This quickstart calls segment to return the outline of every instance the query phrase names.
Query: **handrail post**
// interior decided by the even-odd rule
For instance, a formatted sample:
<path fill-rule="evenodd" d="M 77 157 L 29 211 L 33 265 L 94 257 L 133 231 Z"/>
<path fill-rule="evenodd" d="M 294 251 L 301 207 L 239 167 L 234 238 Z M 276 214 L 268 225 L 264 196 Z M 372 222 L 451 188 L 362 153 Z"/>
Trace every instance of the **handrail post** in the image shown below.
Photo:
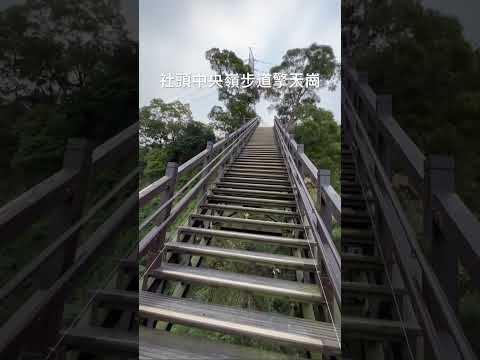
<path fill-rule="evenodd" d="M 391 180 L 393 174 L 392 169 L 392 152 L 390 144 L 385 140 L 383 131 L 378 131 L 377 136 L 378 136 L 377 151 L 380 157 L 385 172 L 390 180 Z M 376 100 L 376 109 L 379 121 L 383 124 L 385 123 L 386 119 L 392 116 L 392 95 L 377 95 Z M 377 124 L 377 128 L 378 128 L 380 124 Z"/>
<path fill-rule="evenodd" d="M 424 231 L 427 248 L 429 249 L 430 261 L 442 287 L 449 300 L 450 304 L 456 312 L 458 308 L 458 256 L 457 245 L 452 241 L 446 238 L 439 228 L 438 223 L 443 220 L 438 218 L 434 203 L 435 194 L 449 193 L 454 192 L 455 187 L 454 182 L 454 162 L 451 157 L 435 155 L 430 155 L 425 160 L 424 165 L 425 173 L 424 184 L 425 188 L 424 195 Z"/>
<path fill-rule="evenodd" d="M 297 153 L 296 155 L 297 167 L 303 179 L 305 177 L 304 170 L 304 166 L 303 166 L 301 157 L 304 152 L 304 144 L 297 144 Z"/>
<path fill-rule="evenodd" d="M 213 152 L 213 142 L 208 140 L 206 148 L 207 152 L 207 153 L 204 159 L 203 165 L 204 171 L 204 175 L 207 174 L 210 168 L 210 167 L 207 166 L 212 158 Z M 207 180 L 203 186 L 203 193 L 207 193 L 206 192 L 208 189 L 209 184 L 207 178 Z"/>
<path fill-rule="evenodd" d="M 168 162 L 165 174 L 169 179 L 168 187 L 162 192 L 159 206 L 161 206 L 173 196 L 174 194 L 177 181 L 178 167 L 178 163 L 174 162 Z M 164 220 L 167 219 L 170 214 L 171 210 L 171 203 L 159 215 L 153 219 L 153 223 L 158 226 L 161 225 Z M 155 241 L 152 245 L 152 251 L 157 251 L 161 249 L 161 247 L 165 241 L 166 229 L 156 237 Z"/>
<path fill-rule="evenodd" d="M 49 237 L 54 240 L 62 234 L 82 216 L 90 175 L 93 147 L 87 139 L 74 138 L 68 140 L 63 159 L 63 168 L 79 170 L 74 182 L 67 190 L 69 196 L 67 200 L 55 209 L 49 225 Z M 39 349 L 45 348 L 45 344 L 53 344 L 58 336 L 62 326 L 63 313 L 65 298 L 64 294 L 53 299 L 40 315 L 44 320 L 32 324 L 33 330 L 38 326 L 42 326 L 31 333 L 36 335 L 31 339 Z M 39 279 L 39 288 L 48 289 L 74 262 L 76 253 L 78 236 L 74 236 L 69 242 L 38 271 Z"/>
<path fill-rule="evenodd" d="M 317 205 L 320 210 L 320 215 L 327 229 L 330 234 L 332 233 L 332 210 L 330 204 L 322 201 L 322 186 L 330 186 L 331 182 L 331 174 L 330 170 L 326 169 L 318 169 L 317 174 L 317 185 L 316 183 L 317 191 Z"/>

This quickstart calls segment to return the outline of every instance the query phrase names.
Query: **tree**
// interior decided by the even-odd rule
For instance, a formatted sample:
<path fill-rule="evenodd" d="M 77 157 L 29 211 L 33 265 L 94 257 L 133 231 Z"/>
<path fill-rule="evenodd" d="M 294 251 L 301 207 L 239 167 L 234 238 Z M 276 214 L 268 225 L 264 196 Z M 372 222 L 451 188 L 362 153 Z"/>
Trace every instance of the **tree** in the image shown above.
<path fill-rule="evenodd" d="M 128 38 L 124 20 L 119 8 L 109 0 L 96 1 L 88 0 L 80 2 L 71 0 L 60 1 L 40 0 L 27 0 L 21 4 L 12 6 L 0 11 L 0 114 L 1 121 L 0 140 L 6 147 L 0 159 L 0 172 L 11 177 L 3 180 L 15 185 L 15 191 L 22 191 L 61 167 L 65 144 L 69 137 L 83 137 L 98 145 L 136 120 L 137 103 L 133 103 L 138 86 L 135 80 L 138 68 L 137 44 Z M 10 188 L 8 196 L 14 195 Z"/>
<path fill-rule="evenodd" d="M 478 213 L 480 213 L 480 201 L 477 195 L 479 172 L 478 161 L 479 155 L 477 134 L 480 129 L 477 120 L 480 116 L 480 108 L 477 104 L 480 97 L 480 71 L 479 50 L 472 47 L 464 38 L 461 24 L 453 17 L 442 15 L 437 11 L 425 8 L 418 1 L 406 0 L 391 2 L 365 0 L 361 6 L 352 1 L 342 3 L 342 32 L 350 38 L 348 51 L 351 61 L 358 69 L 368 72 L 370 84 L 377 93 L 392 94 L 394 116 L 401 126 L 424 153 L 440 153 L 454 156 L 456 161 L 456 178 L 457 188 L 464 201 Z"/>
<path fill-rule="evenodd" d="M 139 112 L 140 130 L 140 142 L 141 146 L 152 145 L 163 145 L 175 142 L 177 135 L 180 130 L 187 122 L 192 121 L 192 113 L 189 105 L 176 101 L 169 103 L 164 102 L 162 99 L 152 99 L 149 105 L 142 107 Z"/>
<path fill-rule="evenodd" d="M 205 149 L 207 142 L 215 140 L 215 135 L 211 126 L 193 120 L 189 104 L 184 104 L 179 101 L 175 101 L 168 103 L 160 99 L 152 99 L 150 104 L 139 109 L 140 127 L 140 152 L 139 154 L 140 164 L 143 169 L 141 176 L 141 185 L 149 183 L 163 176 L 168 162 L 174 161 L 180 164 L 185 162 L 189 159 Z"/>
<path fill-rule="evenodd" d="M 320 87 L 327 87 L 330 89 L 334 89 L 337 78 L 337 72 L 338 66 L 332 48 L 328 46 L 314 43 L 307 48 L 297 48 L 288 50 L 284 56 L 280 64 L 271 68 L 269 73 L 281 73 L 287 75 L 296 73 L 301 74 L 305 77 L 309 74 L 318 73 L 320 77 Z M 320 100 L 316 92 L 317 88 L 303 86 L 299 87 L 282 86 L 278 87 L 273 86 L 266 89 L 264 93 L 267 99 L 273 103 L 271 107 L 276 110 L 278 118 L 290 128 L 296 121 L 295 115 L 298 111 L 299 107 L 309 103 L 314 104 Z"/>
<path fill-rule="evenodd" d="M 337 191 L 340 191 L 340 158 L 341 144 L 340 127 L 335 121 L 331 112 L 318 107 L 312 103 L 304 103 L 297 108 L 295 115 L 297 122 L 294 135 L 297 142 L 304 144 L 306 153 L 318 168 L 324 168 L 331 170 L 332 184 Z"/>
<path fill-rule="evenodd" d="M 260 96 L 258 89 L 254 86 L 247 87 L 237 86 L 223 86 L 218 88 L 218 99 L 224 103 L 225 108 L 217 105 L 213 107 L 208 116 L 216 129 L 225 132 L 229 132 L 233 131 L 239 127 L 245 122 L 256 117 L 256 113 L 254 107 Z M 210 63 L 212 69 L 221 77 L 222 85 L 230 74 L 238 74 L 241 82 L 242 76 L 247 76 L 251 71 L 250 66 L 244 63 L 233 51 L 225 50 L 220 50 L 217 48 L 212 48 L 206 52 L 206 58 Z"/>

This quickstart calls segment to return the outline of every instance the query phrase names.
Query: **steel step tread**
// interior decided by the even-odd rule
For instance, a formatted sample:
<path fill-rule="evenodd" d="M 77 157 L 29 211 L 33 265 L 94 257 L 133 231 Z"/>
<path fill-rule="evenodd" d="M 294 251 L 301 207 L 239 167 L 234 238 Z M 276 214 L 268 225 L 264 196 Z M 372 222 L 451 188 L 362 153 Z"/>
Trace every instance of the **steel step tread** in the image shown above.
<path fill-rule="evenodd" d="M 300 216 L 298 212 L 294 212 L 290 211 L 274 209 L 264 208 L 247 207 L 241 206 L 226 205 L 210 204 L 199 205 L 201 209 L 212 209 L 226 211 L 238 211 L 250 213 L 257 213 L 275 215 L 281 215 L 294 217 L 298 217 Z"/>
<path fill-rule="evenodd" d="M 315 244 L 315 242 L 304 239 L 284 237 L 279 236 L 263 235 L 244 232 L 230 231 L 211 229 L 200 228 L 192 227 L 182 226 L 178 228 L 179 235 L 181 233 L 185 233 L 228 239 L 256 241 L 279 245 L 284 246 L 307 246 Z"/>
<path fill-rule="evenodd" d="M 291 229 L 295 229 L 304 230 L 305 226 L 301 224 L 290 223 L 282 222 L 269 221 L 249 219 L 241 218 L 237 218 L 222 216 L 209 215 L 197 214 L 192 214 L 190 218 L 193 220 L 203 220 L 216 222 L 227 223 L 235 223 L 247 225 L 259 225 L 263 226 L 280 228 Z"/>
<path fill-rule="evenodd" d="M 180 242 L 168 242 L 166 245 L 166 249 L 170 251 L 205 256 L 227 258 L 239 261 L 245 261 L 273 265 L 281 267 L 314 271 L 315 269 L 315 260 L 308 258 L 300 258 L 293 256 L 279 255 L 261 252 L 232 249 L 210 246 L 196 245 Z"/>
<path fill-rule="evenodd" d="M 121 306 L 122 308 L 135 309 L 138 307 L 138 293 L 135 291 L 131 291 L 115 289 L 95 289 L 88 291 L 90 298 L 94 298 L 97 303 L 99 302 L 106 303 L 110 305 Z"/>
<path fill-rule="evenodd" d="M 213 193 L 224 194 L 233 194 L 250 195 L 254 195 L 259 197 L 262 196 L 285 198 L 289 199 L 293 199 L 295 198 L 293 193 L 290 193 L 274 191 L 262 190 L 246 189 L 224 188 L 215 187 L 211 189 Z"/>
<path fill-rule="evenodd" d="M 369 238 L 373 238 L 374 235 L 372 230 L 368 229 L 362 229 L 354 228 L 343 226 L 342 229 L 342 236 L 349 237 Z"/>
<path fill-rule="evenodd" d="M 353 263 L 362 263 L 375 265 L 383 267 L 383 263 L 380 257 L 376 256 L 363 255 L 359 254 L 344 252 L 341 253 L 342 265 L 347 266 L 352 264 Z"/>
<path fill-rule="evenodd" d="M 105 328 L 93 326 L 75 327 L 61 332 L 63 339 L 63 343 L 72 347 L 86 351 L 88 350 L 95 351 L 104 351 L 109 353 L 136 354 L 138 353 L 138 332 L 130 332 L 123 330 L 109 328 Z"/>
<path fill-rule="evenodd" d="M 286 168 L 283 162 L 264 161 L 260 160 L 256 161 L 248 160 L 250 161 L 241 160 L 239 160 L 232 163 L 232 165 L 239 166 L 260 166 L 263 168 L 277 168 L 286 169 Z"/>
<path fill-rule="evenodd" d="M 225 182 L 221 181 L 216 183 L 217 188 L 218 187 L 235 188 L 244 188 L 274 190 L 282 191 L 287 192 L 291 192 L 292 190 L 291 186 L 273 185 L 269 184 L 247 183 Z"/>
<path fill-rule="evenodd" d="M 254 172 L 270 171 L 283 173 L 287 172 L 287 170 L 285 166 L 271 166 L 273 165 L 258 166 L 247 164 L 249 165 L 236 164 L 238 163 L 234 162 L 232 163 L 227 165 L 228 168 L 247 170 Z"/>
<path fill-rule="evenodd" d="M 420 327 L 416 324 L 403 322 L 396 320 L 390 320 L 371 318 L 348 316 L 342 316 L 342 332 L 351 332 L 353 331 L 361 333 L 365 333 L 366 337 L 369 334 L 376 334 L 382 336 L 404 336 L 404 329 L 409 333 L 420 333 L 421 331 Z"/>
<path fill-rule="evenodd" d="M 253 160 L 257 160 L 270 161 L 268 160 L 275 161 L 284 161 L 283 157 L 279 156 L 261 156 L 245 155 L 241 155 L 235 160 L 246 160 L 248 161 Z"/>
<path fill-rule="evenodd" d="M 269 199 L 262 198 L 246 197 L 226 196 L 220 195 L 208 195 L 206 200 L 225 202 L 251 204 L 253 203 L 263 205 L 275 205 L 287 207 L 296 207 L 296 202 L 294 201 L 283 200 Z"/>
<path fill-rule="evenodd" d="M 214 359 L 225 360 L 255 359 L 262 360 L 285 360 L 289 359 L 288 355 L 276 352 L 267 351 L 245 346 L 223 343 L 195 336 L 191 336 L 180 334 L 174 334 L 168 331 L 149 329 L 143 326 L 139 326 L 139 360 L 210 360 Z"/>
<path fill-rule="evenodd" d="M 282 164 L 283 165 L 279 165 L 265 164 L 266 163 L 260 164 L 255 164 L 247 163 L 247 164 L 235 161 L 230 165 L 228 165 L 232 167 L 243 168 L 247 168 L 263 170 L 271 169 L 272 170 L 286 171 L 286 166 Z"/>
<path fill-rule="evenodd" d="M 369 219 L 370 218 L 367 211 L 363 210 L 355 210 L 348 208 L 344 209 L 343 207 L 342 210 L 342 216 L 346 216 L 357 217 L 365 218 Z"/>
<path fill-rule="evenodd" d="M 220 181 L 237 181 L 249 183 L 264 184 L 281 184 L 289 186 L 291 186 L 291 182 L 288 180 L 268 179 L 262 178 L 246 177 L 236 176 L 238 177 L 229 176 L 225 176 L 220 179 Z"/>
<path fill-rule="evenodd" d="M 323 297 L 317 284 L 307 284 L 296 281 L 292 281 L 247 274 L 228 272 L 207 268 L 203 268 L 170 264 L 162 264 L 159 268 L 155 269 L 150 275 L 161 279 L 174 280 L 194 283 L 217 287 L 226 287 L 241 290 L 255 292 L 275 296 L 288 298 L 311 303 L 323 303 Z"/>
<path fill-rule="evenodd" d="M 238 172 L 242 172 L 242 171 L 246 172 L 255 173 L 264 173 L 280 175 L 285 175 L 288 173 L 287 172 L 286 168 L 271 168 L 273 167 L 268 168 L 266 167 L 262 168 L 258 168 L 250 166 L 244 166 L 232 164 L 233 165 L 227 166 L 228 171 Z"/>
<path fill-rule="evenodd" d="M 277 342 L 292 344 L 308 348 L 333 352 L 338 352 L 340 347 L 334 328 L 330 323 L 299 318 L 278 314 L 247 310 L 219 305 L 207 304 L 187 299 L 170 297 L 163 295 L 142 291 L 140 295 L 140 312 L 142 316 L 155 318 L 160 320 L 235 334 L 257 337 Z"/>
<path fill-rule="evenodd" d="M 361 293 L 374 295 L 387 296 L 393 296 L 393 294 L 402 295 L 406 294 L 406 290 L 401 288 L 394 288 L 393 290 L 389 287 L 385 285 L 381 285 L 368 283 L 364 282 L 354 282 L 342 281 L 342 292 L 355 293 Z"/>
<path fill-rule="evenodd" d="M 237 170 L 229 170 L 225 172 L 224 177 L 229 177 L 227 176 L 236 177 L 256 177 L 260 179 L 274 179 L 287 181 L 289 176 L 285 175 L 274 174 L 262 173 L 258 173 L 239 170 L 235 169 Z"/>

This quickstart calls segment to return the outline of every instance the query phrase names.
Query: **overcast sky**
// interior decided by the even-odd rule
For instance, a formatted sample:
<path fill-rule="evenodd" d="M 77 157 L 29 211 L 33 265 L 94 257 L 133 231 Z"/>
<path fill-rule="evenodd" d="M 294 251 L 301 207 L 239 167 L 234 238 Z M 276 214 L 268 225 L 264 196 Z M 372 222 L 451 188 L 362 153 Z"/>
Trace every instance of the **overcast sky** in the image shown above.
<path fill-rule="evenodd" d="M 261 72 L 268 72 L 271 65 L 280 63 L 282 55 L 289 49 L 308 46 L 313 42 L 330 45 L 333 49 L 336 56 L 340 60 L 340 0 L 205 0 L 201 1 L 185 0 L 141 0 L 139 16 L 140 72 L 140 106 L 147 105 L 152 98 L 159 97 L 167 101 L 179 100 L 190 104 L 195 120 L 207 121 L 207 114 L 213 106 L 219 104 L 216 88 L 201 89 L 197 88 L 182 89 L 160 88 L 161 73 L 187 72 L 212 74 L 209 64 L 205 59 L 205 51 L 213 47 L 232 50 L 242 59 L 247 59 L 250 46 L 256 58 L 261 61 L 254 66 Z M 340 118 L 340 91 L 331 92 L 325 90 L 320 92 L 321 106 L 333 112 L 338 122 Z M 267 110 L 268 103 L 262 100 L 257 106 L 257 111 L 264 121 L 263 125 L 272 126 L 273 113 Z"/>

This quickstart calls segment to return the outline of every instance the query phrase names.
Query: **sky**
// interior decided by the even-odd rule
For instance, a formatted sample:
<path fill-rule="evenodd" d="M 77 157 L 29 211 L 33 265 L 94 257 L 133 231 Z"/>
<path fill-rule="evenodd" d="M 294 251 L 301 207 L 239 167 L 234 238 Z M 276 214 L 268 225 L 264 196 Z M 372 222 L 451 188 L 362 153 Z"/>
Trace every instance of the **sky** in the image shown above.
<path fill-rule="evenodd" d="M 185 0 L 141 0 L 139 15 L 139 39 L 140 89 L 139 100 L 140 106 L 147 105 L 151 99 L 159 97 L 166 101 L 178 100 L 190 104 L 194 119 L 200 121 L 208 121 L 207 115 L 214 105 L 220 105 L 217 88 L 161 88 L 160 83 L 161 73 L 180 73 L 184 72 L 208 74 L 214 74 L 205 58 L 205 52 L 212 47 L 232 50 L 242 59 L 247 60 L 250 47 L 258 61 L 255 66 L 259 73 L 268 72 L 272 64 L 279 64 L 287 49 L 308 47 L 314 42 L 332 47 L 338 60 L 341 56 L 340 49 L 340 0 L 205 0 L 201 1 Z M 320 90 L 321 106 L 333 112 L 336 119 L 340 122 L 340 88 L 334 91 Z M 269 103 L 262 99 L 256 106 L 257 113 L 263 118 L 263 126 L 273 126 L 273 112 L 267 109 Z"/>

